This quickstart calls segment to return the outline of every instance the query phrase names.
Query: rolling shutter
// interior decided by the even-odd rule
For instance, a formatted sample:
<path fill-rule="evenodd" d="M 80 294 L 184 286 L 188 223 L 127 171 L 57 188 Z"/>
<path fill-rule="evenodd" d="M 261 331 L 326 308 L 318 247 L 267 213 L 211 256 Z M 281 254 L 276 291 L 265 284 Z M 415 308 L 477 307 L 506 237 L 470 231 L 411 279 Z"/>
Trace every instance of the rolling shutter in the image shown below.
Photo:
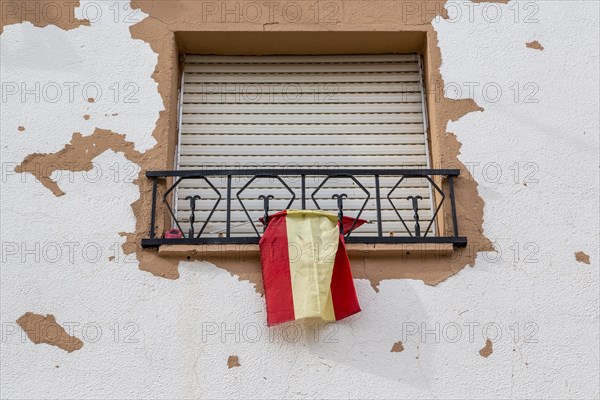
<path fill-rule="evenodd" d="M 178 169 L 303 168 L 427 168 L 428 159 L 419 55 L 395 55 L 291 56 L 211 56 L 189 55 L 185 57 Z M 406 196 L 421 195 L 420 219 L 427 222 L 432 216 L 429 183 L 423 179 L 407 179 L 394 193 L 395 204 L 411 228 L 414 224 L 412 206 Z M 270 203 L 273 211 L 284 209 L 289 199 L 289 194 L 278 181 L 264 178 L 257 181 L 242 195 L 253 219 L 262 216 L 262 200 L 257 199 L 260 194 L 273 194 L 276 198 Z M 331 181 L 317 196 L 322 209 L 336 211 L 336 202 L 330 198 L 335 193 L 345 193 L 350 197 L 345 202 L 345 215 L 355 216 L 365 198 L 364 193 L 349 179 L 338 178 Z M 203 199 L 197 202 L 198 222 L 210 210 L 216 198 L 201 179 L 183 181 L 177 192 L 177 213 L 179 221 L 187 221 L 191 208 L 185 197 L 202 193 Z M 391 177 L 381 177 L 384 234 L 407 235 L 385 196 L 399 179 Z M 234 179 L 232 210 L 232 235 L 248 235 L 254 232 L 234 195 L 250 178 Z M 371 200 L 361 218 L 376 221 L 375 183 L 373 177 L 357 177 L 371 193 Z M 226 214 L 224 210 L 216 212 L 206 230 L 211 236 L 225 232 Z M 357 230 L 356 235 L 374 235 L 377 231 L 377 224 L 371 223 Z M 307 177 L 307 197 L 318 186 L 322 178 Z M 300 178 L 291 176 L 285 182 L 300 195 Z M 212 183 L 226 196 L 226 179 L 216 178 Z M 301 208 L 299 198 L 292 207 Z M 307 208 L 315 208 L 309 198 Z"/>

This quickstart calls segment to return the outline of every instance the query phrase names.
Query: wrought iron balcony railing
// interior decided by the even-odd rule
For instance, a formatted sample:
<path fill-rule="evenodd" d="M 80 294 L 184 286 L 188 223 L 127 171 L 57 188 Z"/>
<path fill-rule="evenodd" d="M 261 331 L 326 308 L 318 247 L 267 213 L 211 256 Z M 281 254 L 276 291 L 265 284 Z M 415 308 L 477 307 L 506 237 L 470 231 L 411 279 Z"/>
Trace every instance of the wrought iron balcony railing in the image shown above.
<path fill-rule="evenodd" d="M 363 169 L 208 169 L 204 170 L 150 171 L 145 175 L 153 181 L 151 215 L 149 238 L 142 240 L 142 247 L 146 248 L 169 244 L 199 245 L 204 244 L 257 244 L 260 238 L 261 218 L 268 224 L 268 213 L 293 208 L 330 210 L 342 216 L 367 219 L 369 223 L 344 234 L 347 243 L 451 244 L 457 247 L 465 247 L 468 239 L 459 235 L 454 194 L 454 179 L 461 172 L 457 169 L 389 169 L 385 170 Z M 169 238 L 157 232 L 157 216 L 172 220 L 172 227 L 183 233 L 182 237 Z M 165 192 L 159 194 L 159 186 Z"/>

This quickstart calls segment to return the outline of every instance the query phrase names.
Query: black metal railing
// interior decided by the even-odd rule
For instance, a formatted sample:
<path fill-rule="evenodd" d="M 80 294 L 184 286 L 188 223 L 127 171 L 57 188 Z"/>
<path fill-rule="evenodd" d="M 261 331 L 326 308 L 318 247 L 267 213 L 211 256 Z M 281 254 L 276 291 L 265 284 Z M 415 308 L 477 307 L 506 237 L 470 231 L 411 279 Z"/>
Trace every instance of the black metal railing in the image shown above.
<path fill-rule="evenodd" d="M 317 196 L 321 190 L 328 187 L 328 183 L 346 179 L 351 181 L 350 185 L 365 195 L 357 201 L 352 217 L 359 220 L 371 200 L 375 200 L 374 212 L 376 228 L 369 235 L 361 234 L 360 227 L 353 232 L 354 225 L 344 233 L 347 243 L 452 244 L 457 247 L 465 247 L 468 239 L 459 235 L 454 192 L 454 178 L 460 175 L 459 169 L 232 169 L 207 169 L 205 170 L 149 171 L 145 174 L 152 182 L 152 199 L 149 238 L 142 240 L 142 247 L 156 247 L 167 244 L 257 244 L 261 235 L 256 225 L 258 217 L 252 218 L 243 196 L 258 180 L 268 178 L 290 196 L 284 209 L 289 209 L 298 201 L 301 209 L 307 209 L 309 204 L 317 209 L 322 209 Z M 424 219 L 419 215 L 423 209 L 419 207 L 422 196 L 414 193 L 400 199 L 406 202 L 404 206 L 412 215 L 411 222 L 399 211 L 394 193 L 407 179 L 422 179 L 430 191 L 432 217 Z M 176 227 L 183 237 L 167 238 L 157 235 L 157 217 L 159 202 Z M 404 234 L 384 233 L 384 222 L 382 216 L 382 203 L 387 200 L 393 212 L 405 230 Z M 172 205 L 178 202 L 173 197 L 182 183 L 192 181 L 196 186 L 192 189 L 186 189 L 191 195 L 179 197 L 179 201 L 189 201 L 189 216 L 185 218 L 178 216 Z M 274 197 L 268 187 L 253 199 L 262 203 L 261 217 L 264 225 L 268 224 L 268 217 Z M 253 231 L 241 235 L 232 233 L 232 213 L 239 217 L 243 211 L 246 223 L 252 225 Z M 351 199 L 342 189 L 330 196 L 335 201 L 340 221 L 346 211 L 345 202 Z M 215 224 L 213 215 L 225 213 L 225 221 L 221 220 L 222 229 L 218 234 L 206 232 L 208 224 Z M 445 229 L 452 235 L 446 235 L 436 230 L 436 221 L 450 213 L 451 226 Z M 385 177 L 387 182 L 396 182 L 382 198 L 381 180 Z M 209 198 L 212 207 L 198 207 L 198 201 Z M 307 188 L 307 180 L 310 176 L 316 188 Z M 164 194 L 159 195 L 159 181 L 164 182 L 160 186 L 165 188 Z M 361 183 L 367 176 L 370 180 L 371 186 Z M 286 180 L 295 179 L 296 185 L 290 185 Z M 168 178 L 173 180 L 169 187 L 164 184 Z M 234 210 L 234 200 L 241 208 Z M 442 185 L 440 178 L 446 179 L 446 185 Z M 443 191 L 441 186 L 446 186 L 447 192 Z"/>

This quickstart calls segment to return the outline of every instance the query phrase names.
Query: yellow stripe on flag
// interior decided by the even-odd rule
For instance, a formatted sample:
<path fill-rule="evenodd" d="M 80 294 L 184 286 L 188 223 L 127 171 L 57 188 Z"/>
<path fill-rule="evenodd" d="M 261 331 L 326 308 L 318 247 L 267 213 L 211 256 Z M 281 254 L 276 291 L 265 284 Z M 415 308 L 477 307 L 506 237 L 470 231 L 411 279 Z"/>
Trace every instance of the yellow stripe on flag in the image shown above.
<path fill-rule="evenodd" d="M 318 317 L 328 321 L 334 321 L 335 317 L 330 290 L 333 268 L 339 240 L 338 216 L 320 211 L 306 210 L 287 210 L 286 220 L 292 289 L 295 317 L 296 319 L 312 317 Z"/>

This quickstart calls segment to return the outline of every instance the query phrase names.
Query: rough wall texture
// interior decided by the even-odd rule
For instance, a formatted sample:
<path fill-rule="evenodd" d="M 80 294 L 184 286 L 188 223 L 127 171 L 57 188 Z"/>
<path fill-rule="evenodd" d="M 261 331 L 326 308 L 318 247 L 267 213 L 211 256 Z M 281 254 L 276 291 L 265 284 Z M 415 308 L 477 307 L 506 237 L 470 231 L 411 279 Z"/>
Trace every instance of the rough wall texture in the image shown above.
<path fill-rule="evenodd" d="M 133 9 L 128 3 L 81 1 L 79 8 L 67 2 L 62 12 L 74 11 L 73 17 L 57 20 L 45 1 L 24 16 L 21 3 L 2 2 L 3 33 L 0 37 L 2 94 L 1 154 L 2 158 L 2 290 L 2 395 L 7 398 L 86 397 L 422 397 L 556 397 L 589 398 L 598 397 L 598 187 L 589 183 L 598 181 L 598 4 L 594 2 L 383 2 L 337 1 L 316 3 L 321 16 L 315 20 L 313 3 L 280 2 L 276 12 L 302 10 L 302 24 L 294 24 L 294 14 L 268 14 L 271 6 L 258 2 L 260 20 L 238 2 L 140 2 Z M 480 216 L 473 226 L 481 225 L 497 251 L 479 253 L 486 245 L 483 235 L 477 255 L 442 276 L 451 278 L 433 287 L 404 274 L 386 275 L 375 293 L 368 276 L 357 274 L 356 284 L 363 312 L 334 326 L 308 322 L 271 329 L 265 327 L 264 301 L 252 283 L 238 279 L 244 269 L 195 261 L 169 261 L 167 268 L 134 248 L 142 225 L 139 210 L 148 206 L 148 188 L 138 170 L 164 167 L 177 80 L 174 38 L 164 32 L 197 27 L 199 19 L 213 29 L 370 30 L 423 29 L 437 42 L 446 97 L 459 100 L 435 121 L 442 132 L 452 132 L 446 144 L 470 173 Z M 70 354 L 55 346 L 35 345 L 17 322 L 26 312 L 55 315 L 67 334 L 82 340 L 84 346 Z M 589 265 L 573 253 L 589 254 Z M 543 52 L 524 44 L 543 43 Z M 194 16 L 185 10 L 199 8 L 204 13 Z"/>

